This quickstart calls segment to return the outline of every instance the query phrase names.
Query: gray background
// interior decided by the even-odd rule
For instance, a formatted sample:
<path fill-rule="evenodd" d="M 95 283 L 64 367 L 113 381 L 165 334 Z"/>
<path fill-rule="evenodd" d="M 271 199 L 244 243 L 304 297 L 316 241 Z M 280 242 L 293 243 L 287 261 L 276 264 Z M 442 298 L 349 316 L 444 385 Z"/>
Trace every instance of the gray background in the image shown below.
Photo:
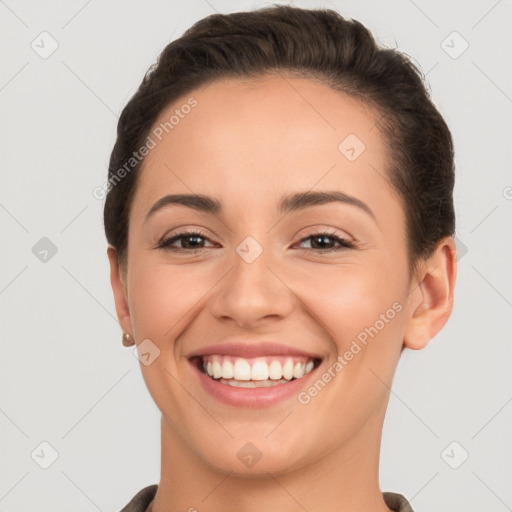
<path fill-rule="evenodd" d="M 1 323 L 0 390 L 0 511 L 118 511 L 142 487 L 159 481 L 160 462 L 159 413 L 144 385 L 136 357 L 121 345 L 121 331 L 116 320 L 102 222 L 103 202 L 92 197 L 93 188 L 103 185 L 119 113 L 160 51 L 195 21 L 211 13 L 253 9 L 269 2 L 204 0 L 186 2 L 140 1 L 74 1 L 48 2 L 0 0 L 2 57 L 0 61 L 1 155 L 0 217 L 1 227 L 0 307 Z M 512 308 L 510 219 L 512 206 L 511 144 L 512 138 L 511 1 L 442 1 L 410 0 L 377 2 L 335 1 L 308 2 L 296 0 L 293 5 L 331 7 L 366 24 L 380 41 L 411 54 L 426 73 L 435 100 L 454 134 L 457 157 L 456 209 L 458 242 L 461 254 L 454 312 L 446 328 L 423 351 L 404 351 L 395 379 L 382 441 L 381 489 L 400 492 L 410 499 L 415 511 L 512 511 L 512 455 L 511 316 Z M 32 41 L 39 52 L 51 50 L 52 39 L 38 34 L 46 30 L 59 46 L 47 59 L 31 47 Z M 52 449 L 41 442 L 50 443 L 59 456 L 46 470 L 40 466 L 52 462 Z"/>

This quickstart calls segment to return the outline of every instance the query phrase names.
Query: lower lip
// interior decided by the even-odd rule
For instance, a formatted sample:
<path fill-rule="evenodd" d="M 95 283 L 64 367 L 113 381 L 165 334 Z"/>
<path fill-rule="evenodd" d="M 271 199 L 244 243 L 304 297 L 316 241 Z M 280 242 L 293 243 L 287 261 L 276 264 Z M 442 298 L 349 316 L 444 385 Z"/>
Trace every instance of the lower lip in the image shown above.
<path fill-rule="evenodd" d="M 236 387 L 221 383 L 217 380 L 213 379 L 199 370 L 195 363 L 190 363 L 198 375 L 201 383 L 209 394 L 220 401 L 231 406 L 257 408 L 270 407 L 295 395 L 296 396 L 305 386 L 316 371 L 317 367 L 313 368 L 313 370 L 302 378 L 269 387 L 251 388 L 246 388 Z"/>

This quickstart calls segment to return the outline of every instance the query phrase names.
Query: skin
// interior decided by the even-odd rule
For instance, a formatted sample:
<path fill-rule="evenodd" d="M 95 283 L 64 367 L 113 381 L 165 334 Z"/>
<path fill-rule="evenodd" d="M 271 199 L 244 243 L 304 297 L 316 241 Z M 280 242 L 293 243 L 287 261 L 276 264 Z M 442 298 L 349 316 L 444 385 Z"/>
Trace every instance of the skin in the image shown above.
<path fill-rule="evenodd" d="M 420 261 L 412 276 L 409 272 L 404 210 L 399 196 L 385 178 L 389 156 L 375 123 L 379 116 L 364 104 L 311 80 L 283 75 L 254 79 L 216 81 L 182 97 L 161 114 L 164 121 L 192 95 L 199 103 L 147 156 L 134 198 L 129 223 L 128 264 L 121 267 L 114 247 L 108 249 L 116 311 L 121 325 L 138 342 L 149 338 L 160 349 L 160 356 L 141 370 L 150 393 L 161 412 L 162 457 L 160 485 L 150 509 L 154 512 L 168 512 L 189 510 L 225 512 L 266 510 L 324 512 L 389 510 L 383 500 L 378 480 L 379 455 L 383 421 L 392 380 L 403 346 L 421 350 L 442 328 L 451 314 L 456 270 L 455 244 L 451 237 L 441 240 L 431 258 Z M 366 327 L 371 326 L 397 301 L 403 309 L 305 406 L 294 396 L 276 405 L 258 409 L 231 406 L 214 400 L 202 387 L 187 358 L 191 352 L 234 335 L 253 340 L 272 340 L 319 354 L 323 359 L 317 376 L 329 369 Z M 332 202 L 280 216 L 276 207 L 284 194 L 309 190 L 342 192 L 362 200 L 372 211 L 375 218 L 353 205 Z M 195 193 L 216 197 L 224 206 L 221 214 L 211 214 L 176 205 L 167 206 L 145 222 L 146 213 L 157 200 L 168 194 Z M 173 243 L 182 253 L 156 248 L 160 239 L 193 228 L 200 229 L 208 238 L 199 240 L 199 253 L 185 253 L 189 237 Z M 327 229 L 357 245 L 328 253 L 308 237 Z M 351 163 L 337 148 L 346 135 L 355 133 L 367 149 Z M 250 235 L 263 247 L 263 253 L 249 265 L 235 250 Z M 261 451 L 262 459 L 248 469 L 236 455 L 249 440 Z M 340 247 L 335 241 L 327 238 L 327 247 Z"/>

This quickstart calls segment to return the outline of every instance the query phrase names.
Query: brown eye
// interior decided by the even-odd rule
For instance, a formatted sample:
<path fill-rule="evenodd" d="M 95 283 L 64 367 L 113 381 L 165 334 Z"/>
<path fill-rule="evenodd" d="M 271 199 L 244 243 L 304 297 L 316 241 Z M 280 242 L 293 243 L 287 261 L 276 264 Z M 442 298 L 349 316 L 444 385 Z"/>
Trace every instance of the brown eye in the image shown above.
<path fill-rule="evenodd" d="M 300 243 L 311 240 L 310 245 L 311 245 L 310 249 L 321 252 L 327 252 L 332 251 L 343 250 L 354 247 L 353 243 L 333 234 L 333 233 L 322 232 L 311 235 L 301 240 Z M 336 243 L 338 245 L 336 248 Z"/>
<path fill-rule="evenodd" d="M 200 232 L 183 232 L 164 239 L 159 243 L 158 248 L 174 251 L 194 252 L 203 249 L 205 241 L 209 239 Z M 176 242 L 180 242 L 180 246 L 173 246 Z"/>

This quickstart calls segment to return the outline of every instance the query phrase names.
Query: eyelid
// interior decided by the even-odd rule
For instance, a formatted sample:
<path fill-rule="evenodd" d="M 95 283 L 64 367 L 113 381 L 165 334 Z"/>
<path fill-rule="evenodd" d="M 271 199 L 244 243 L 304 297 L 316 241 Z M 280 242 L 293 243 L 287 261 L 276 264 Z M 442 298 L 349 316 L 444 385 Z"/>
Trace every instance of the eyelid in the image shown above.
<path fill-rule="evenodd" d="M 356 248 L 357 245 L 351 236 L 346 237 L 342 234 L 338 234 L 337 229 L 332 230 L 322 229 L 314 229 L 294 243 L 292 247 L 314 238 L 324 236 L 329 237 L 337 243 L 339 247 L 334 247 L 321 249 L 309 248 L 298 248 L 305 251 L 317 254 L 322 254 L 342 251 Z M 178 247 L 174 247 L 170 245 L 184 238 L 196 236 L 214 244 L 208 235 L 204 234 L 201 229 L 193 228 L 185 229 L 169 234 L 164 235 L 159 241 L 155 248 L 177 253 L 184 253 L 195 254 L 209 247 L 202 247 L 189 249 Z"/>
<path fill-rule="evenodd" d="M 170 243 L 176 241 L 177 241 L 181 238 L 185 238 L 195 236 L 202 238 L 214 244 L 211 239 L 209 235 L 205 234 L 202 230 L 195 228 L 185 228 L 176 232 L 167 233 L 158 240 L 156 248 L 166 249 L 170 250 L 185 252 L 194 252 L 194 249 L 185 249 L 177 247 L 171 247 Z M 204 249 L 205 248 L 197 248 L 196 251 Z"/>
<path fill-rule="evenodd" d="M 193 225 L 183 224 L 185 225 L 179 225 L 170 230 L 165 232 L 158 240 L 160 242 L 179 235 L 192 234 L 196 234 L 208 239 L 215 238 L 217 235 L 212 232 L 211 230 L 207 230 Z"/>
<path fill-rule="evenodd" d="M 327 234 L 331 236 L 335 236 L 343 239 L 351 243 L 355 244 L 356 240 L 353 236 L 346 231 L 338 228 L 330 227 L 326 227 L 326 225 L 314 224 L 301 229 L 296 236 L 300 237 L 300 240 L 312 236 L 320 234 Z M 304 232 L 303 236 L 299 235 Z"/>
<path fill-rule="evenodd" d="M 325 230 L 323 231 L 316 231 L 309 235 L 307 235 L 299 240 L 295 245 L 300 244 L 308 240 L 318 237 L 325 236 L 335 240 L 339 245 L 338 247 L 322 249 L 313 249 L 315 248 L 307 249 L 301 249 L 308 251 L 312 251 L 317 254 L 322 254 L 334 252 L 338 252 L 349 249 L 355 249 L 357 246 L 355 242 L 351 239 L 341 236 L 335 232 Z"/>

